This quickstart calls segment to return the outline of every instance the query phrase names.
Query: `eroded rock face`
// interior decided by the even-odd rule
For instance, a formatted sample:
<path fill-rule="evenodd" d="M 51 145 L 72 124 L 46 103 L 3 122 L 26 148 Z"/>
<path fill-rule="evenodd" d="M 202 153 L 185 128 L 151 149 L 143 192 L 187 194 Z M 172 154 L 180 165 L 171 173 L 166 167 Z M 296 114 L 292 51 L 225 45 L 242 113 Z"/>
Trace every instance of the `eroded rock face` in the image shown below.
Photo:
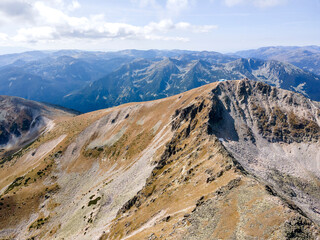
<path fill-rule="evenodd" d="M 212 91 L 213 97 L 217 98 L 222 112 L 223 117 L 216 126 L 211 119 L 210 125 L 212 129 L 217 128 L 210 133 L 220 136 L 224 145 L 243 166 L 250 172 L 262 178 L 273 185 L 282 194 L 302 208 L 314 221 L 320 222 L 320 216 L 318 210 L 320 206 L 319 196 L 320 162 L 319 142 L 320 132 L 319 103 L 311 101 L 301 95 L 275 88 L 260 82 L 256 82 L 245 80 L 232 84 L 228 82 L 222 83 Z M 230 129 L 234 136 L 230 136 Z"/>
<path fill-rule="evenodd" d="M 4 96 L 0 96 L 0 148 L 2 152 L 7 151 L 11 153 L 29 143 L 35 139 L 53 119 L 63 116 L 74 116 L 75 112 L 70 111 L 66 109 L 59 109 L 55 107 L 16 97 Z M 0 154 L 1 157 L 4 154 Z"/>
<path fill-rule="evenodd" d="M 119 213 L 108 234 L 104 235 L 104 239 L 161 239 L 235 239 L 274 238 L 278 239 L 297 238 L 306 238 L 315 239 L 319 233 L 317 226 L 312 221 L 317 221 L 318 217 L 308 212 L 320 199 L 317 192 L 317 179 L 312 180 L 308 183 L 299 177 L 293 179 L 294 174 L 284 176 L 281 164 L 274 163 L 281 171 L 270 173 L 269 177 L 264 178 L 259 171 L 261 167 L 266 174 L 267 169 L 262 167 L 274 159 L 256 160 L 260 155 L 259 149 L 261 142 L 270 149 L 280 142 L 287 145 L 293 144 L 318 144 L 319 127 L 317 117 L 318 103 L 311 103 L 300 95 L 296 96 L 261 83 L 244 80 L 236 84 L 229 82 L 221 83 L 204 98 L 197 98 L 195 102 L 182 109 L 178 109 L 173 116 L 172 127 L 175 133 L 167 145 L 163 155 L 148 179 L 144 188 L 124 206 L 131 206 Z M 292 197 L 297 197 L 292 188 L 299 188 L 301 196 L 309 197 L 308 208 L 302 200 L 292 201 Z M 283 131 L 286 135 L 280 138 L 273 129 L 279 122 L 284 124 Z M 262 118 L 256 114 L 257 109 L 252 103 L 256 103 L 268 109 Z M 284 158 L 289 168 L 296 163 L 289 158 Z M 239 164 L 236 153 L 245 155 L 246 159 L 241 158 Z M 243 148 L 237 152 L 232 147 L 238 144 Z M 252 178 L 251 174 L 262 177 L 260 182 Z M 298 105 L 307 112 L 296 112 Z M 284 118 L 278 120 L 277 113 Z M 130 204 L 134 200 L 140 204 Z M 313 126 L 313 130 L 309 130 L 308 126 Z M 227 152 L 234 154 L 235 158 Z M 193 211 L 188 210 L 188 205 Z M 305 127 L 295 127 L 301 125 Z"/>
<path fill-rule="evenodd" d="M 61 120 L 35 142 L 26 148 L 10 162 L 6 162 L 0 170 L 0 206 L 0 224 L 4 227 L 0 231 L 0 237 L 20 239 L 34 238 L 39 239 L 211 239 L 275 239 L 300 238 L 315 239 L 320 233 L 318 222 L 319 185 L 315 157 L 318 151 L 319 103 L 312 102 L 302 96 L 247 80 L 211 84 L 173 97 L 151 102 L 130 104 Z"/>
<path fill-rule="evenodd" d="M 275 88 L 260 82 L 240 81 L 236 89 L 233 85 L 231 89 L 226 86 L 228 84 L 220 84 L 221 90 L 215 89 L 213 92 L 214 102 L 219 108 L 224 110 L 223 124 L 226 125 L 227 118 L 226 114 L 231 113 L 233 121 L 240 120 L 248 127 L 251 133 L 251 128 L 256 128 L 261 136 L 271 142 L 283 142 L 287 143 L 296 142 L 318 142 L 320 134 L 320 128 L 317 122 L 318 117 L 316 112 L 311 111 L 319 111 L 314 105 L 319 103 L 313 103 L 309 100 L 299 95 L 288 92 L 282 94 Z M 297 110 L 299 107 L 304 108 L 302 113 L 293 110 L 296 106 Z M 216 121 L 216 117 L 211 117 L 211 121 Z M 218 111 L 215 107 L 214 111 Z M 220 96 L 219 101 L 217 97 Z"/>
<path fill-rule="evenodd" d="M 18 112 L 16 116 L 12 117 L 12 118 L 7 115 L 8 119 L 0 121 L 0 126 L 1 132 L 0 137 L 0 145 L 4 146 L 9 143 L 12 138 L 18 138 L 27 133 L 30 129 L 39 128 L 43 127 L 45 124 L 43 117 L 38 115 L 30 110 L 22 109 L 24 110 L 13 110 Z"/>

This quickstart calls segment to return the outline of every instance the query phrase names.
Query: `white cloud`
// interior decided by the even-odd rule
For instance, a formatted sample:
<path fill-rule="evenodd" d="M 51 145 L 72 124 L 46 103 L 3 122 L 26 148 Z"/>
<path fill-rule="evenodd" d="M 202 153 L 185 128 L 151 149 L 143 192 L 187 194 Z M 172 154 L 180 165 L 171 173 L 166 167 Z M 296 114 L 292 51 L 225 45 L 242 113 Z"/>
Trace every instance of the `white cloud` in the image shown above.
<path fill-rule="evenodd" d="M 224 0 L 225 4 L 230 7 L 232 7 L 241 4 L 250 4 L 260 8 L 272 7 L 286 3 L 287 0 Z"/>
<path fill-rule="evenodd" d="M 148 25 L 144 27 L 145 32 L 149 33 L 154 32 L 166 32 L 173 29 L 177 28 L 178 24 L 174 24 L 171 19 L 164 19 L 166 20 L 162 20 L 159 22 L 152 22 L 148 24 Z"/>
<path fill-rule="evenodd" d="M 190 7 L 198 0 L 131 0 L 132 3 L 137 4 L 142 8 L 147 8 L 151 7 L 157 16 L 158 15 L 169 17 L 174 17 L 178 16 L 184 11 L 191 8 Z"/>
<path fill-rule="evenodd" d="M 8 40 L 8 35 L 4 33 L 1 33 L 0 31 L 0 41 L 4 41 Z"/>
<path fill-rule="evenodd" d="M 150 6 L 153 7 L 157 7 L 159 6 L 156 0 L 130 0 L 135 4 L 139 4 L 140 7 L 146 7 Z"/>
<path fill-rule="evenodd" d="M 217 26 L 215 25 L 203 25 L 199 26 L 197 25 L 193 25 L 187 22 L 181 22 L 175 23 L 171 20 L 170 19 L 166 19 L 159 22 L 152 22 L 146 26 L 144 28 L 145 32 L 149 33 L 150 32 L 167 32 L 171 30 L 179 30 L 192 32 L 197 33 L 202 32 L 202 33 L 211 31 L 212 30 L 217 28 Z"/>
<path fill-rule="evenodd" d="M 216 25 L 203 25 L 199 26 L 195 25 L 191 25 L 190 23 L 184 22 L 180 22 L 176 24 L 176 28 L 182 30 L 186 30 L 191 31 L 197 33 L 204 33 L 209 32 L 213 30 L 218 28 L 218 26 Z"/>
<path fill-rule="evenodd" d="M 254 4 L 259 7 L 263 8 L 267 7 L 271 7 L 279 5 L 286 3 L 286 0 L 258 0 L 254 1 Z"/>
<path fill-rule="evenodd" d="M 230 7 L 237 5 L 244 2 L 244 0 L 224 0 L 225 4 Z"/>
<path fill-rule="evenodd" d="M 27 1 L 40 2 L 40 1 L 44 2 L 49 6 L 60 9 L 61 10 L 65 10 L 72 11 L 81 7 L 81 6 L 78 0 L 45 0 L 47 1 L 39 0 L 24 0 Z"/>
<path fill-rule="evenodd" d="M 189 4 L 189 1 L 187 0 L 167 0 L 166 5 L 167 10 L 174 13 L 178 13 L 177 14 L 184 10 L 188 8 Z"/>
<path fill-rule="evenodd" d="M 149 36 L 147 35 L 146 34 L 145 39 L 150 40 L 154 40 L 169 41 L 175 41 L 184 42 L 188 42 L 191 41 L 187 38 L 181 37 L 173 37 L 157 36 L 151 36 L 153 35 Z"/>
<path fill-rule="evenodd" d="M 68 5 L 68 10 L 71 11 L 72 11 L 81 7 L 80 3 L 78 1 L 74 0 Z"/>
<path fill-rule="evenodd" d="M 85 17 L 72 17 L 70 13 L 62 11 L 61 6 L 71 6 L 70 10 L 80 7 L 79 3 L 76 1 L 49 0 L 49 5 L 37 0 L 32 4 L 33 22 L 30 27 L 27 25 L 18 29 L 17 34 L 10 38 L 16 42 L 22 42 L 33 43 L 59 40 L 82 39 L 135 39 L 187 41 L 187 38 L 172 36 L 165 36 L 169 32 L 175 32 L 177 35 L 180 31 L 199 33 L 209 32 L 218 26 L 210 25 L 198 26 L 185 22 L 174 23 L 171 19 L 165 19 L 158 22 L 152 22 L 143 26 L 137 26 L 130 24 L 114 22 L 107 22 L 102 14 Z M 177 6 L 184 7 L 183 3 L 176 0 Z M 170 4 L 174 4 L 174 0 L 169 0 Z M 12 0 L 15 1 L 24 1 L 22 0 Z"/>
<path fill-rule="evenodd" d="M 12 20 L 19 21 L 26 23 L 34 23 L 39 14 L 39 5 L 44 5 L 44 1 L 36 0 L 0 0 L 0 22 L 8 23 Z M 80 3 L 76 0 L 45 0 L 46 6 L 54 8 L 58 10 L 64 10 L 68 12 L 74 11 L 76 9 L 80 7 Z"/>
<path fill-rule="evenodd" d="M 52 40 L 57 36 L 55 32 L 55 29 L 51 27 L 31 27 L 33 28 L 21 29 L 19 30 L 17 35 L 12 38 L 14 41 L 19 42 L 27 42 L 34 43 L 40 40 L 46 39 L 47 40 Z"/>
<path fill-rule="evenodd" d="M 28 1 L 24 0 L 1 0 L 0 2 L 0 6 L 1 20 L 5 22 L 8 18 L 19 19 L 19 18 L 23 20 L 24 21 L 29 21 L 33 19 L 34 11 L 32 3 Z"/>

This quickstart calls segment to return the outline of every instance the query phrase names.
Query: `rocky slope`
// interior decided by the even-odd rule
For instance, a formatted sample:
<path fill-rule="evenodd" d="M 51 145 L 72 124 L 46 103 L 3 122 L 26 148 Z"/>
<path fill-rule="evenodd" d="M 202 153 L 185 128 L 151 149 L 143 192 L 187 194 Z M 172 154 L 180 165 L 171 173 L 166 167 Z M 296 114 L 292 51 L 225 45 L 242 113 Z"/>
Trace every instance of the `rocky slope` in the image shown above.
<path fill-rule="evenodd" d="M 74 116 L 76 112 L 69 110 L 35 102 L 16 97 L 4 96 L 0 96 L 0 157 L 9 155 L 16 150 L 31 142 L 38 137 L 41 132 L 52 127 L 54 118 L 57 118 Z"/>
<path fill-rule="evenodd" d="M 309 100 L 302 95 L 272 87 L 260 82 L 243 80 L 214 83 L 171 97 L 151 102 L 133 103 L 68 118 L 57 119 L 54 126 L 9 162 L 2 164 L 0 171 L 0 237 L 6 239 L 199 239 L 315 239 L 320 235 L 319 188 L 319 166 L 320 104 Z"/>

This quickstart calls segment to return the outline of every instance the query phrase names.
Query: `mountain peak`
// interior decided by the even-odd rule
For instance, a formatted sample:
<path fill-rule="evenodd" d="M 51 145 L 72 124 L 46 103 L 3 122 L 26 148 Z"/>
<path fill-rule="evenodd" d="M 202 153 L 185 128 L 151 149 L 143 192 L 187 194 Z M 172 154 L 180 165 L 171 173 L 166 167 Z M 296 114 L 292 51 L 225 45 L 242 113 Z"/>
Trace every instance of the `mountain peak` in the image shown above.
<path fill-rule="evenodd" d="M 317 181 L 319 174 L 315 167 L 319 150 L 319 103 L 311 101 L 300 94 L 276 88 L 261 82 L 245 79 L 234 81 L 215 82 L 171 97 L 149 102 L 131 103 L 74 117 L 57 120 L 55 125 L 17 155 L 13 156 L 11 161 L 2 163 L 0 170 L 1 196 L 0 223 L 4 231 L 0 232 L 0 237 L 28 238 L 36 235 L 42 238 L 89 239 L 136 239 L 155 238 L 192 239 L 197 236 L 203 239 L 215 238 L 226 239 L 238 236 L 245 238 L 271 238 L 284 239 L 290 236 L 305 239 L 315 239 L 320 230 L 318 226 L 320 219 Z"/>

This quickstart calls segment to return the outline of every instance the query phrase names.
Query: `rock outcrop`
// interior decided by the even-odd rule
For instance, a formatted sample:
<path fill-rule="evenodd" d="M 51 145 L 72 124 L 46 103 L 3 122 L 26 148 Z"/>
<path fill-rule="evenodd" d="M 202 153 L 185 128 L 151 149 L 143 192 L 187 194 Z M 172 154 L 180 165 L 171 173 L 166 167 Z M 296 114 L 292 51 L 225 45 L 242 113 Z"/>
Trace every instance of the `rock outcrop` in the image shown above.
<path fill-rule="evenodd" d="M 51 105 L 36 102 L 16 97 L 4 96 L 0 96 L 0 111 L 1 109 L 0 118 L 0 157 L 4 155 L 8 156 L 18 149 L 33 141 L 46 127 L 51 127 L 55 118 L 60 118 L 67 115 L 69 117 L 78 114 L 74 111 Z M 5 152 L 9 153 L 4 154 Z"/>

